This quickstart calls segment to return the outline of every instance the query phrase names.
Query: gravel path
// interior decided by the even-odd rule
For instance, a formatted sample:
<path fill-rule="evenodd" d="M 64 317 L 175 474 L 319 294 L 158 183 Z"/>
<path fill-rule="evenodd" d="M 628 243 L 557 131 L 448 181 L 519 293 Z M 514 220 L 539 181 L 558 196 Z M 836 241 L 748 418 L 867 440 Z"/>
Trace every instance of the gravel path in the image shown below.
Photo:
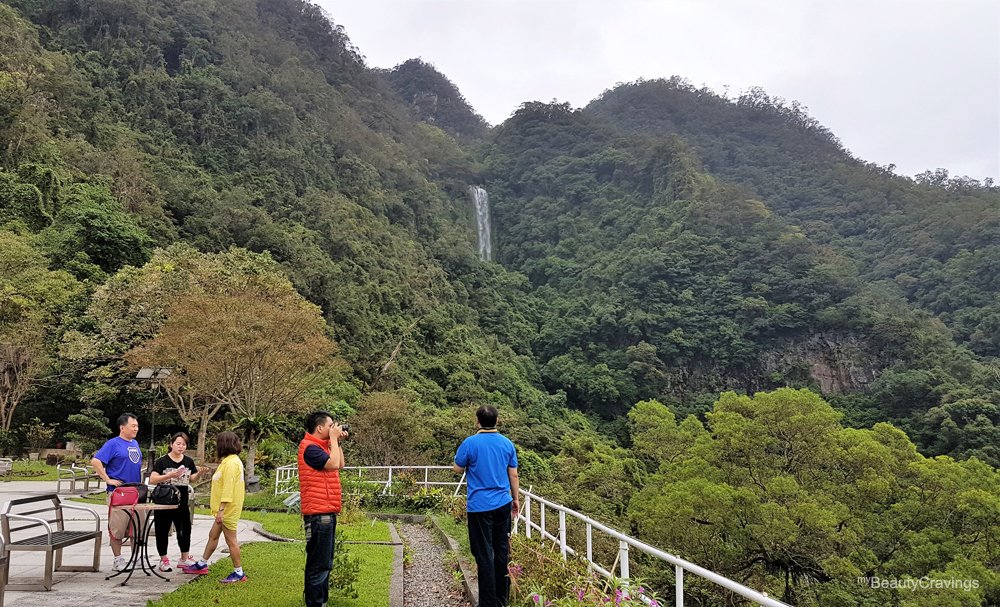
<path fill-rule="evenodd" d="M 446 550 L 432 531 L 423 525 L 400 523 L 397 527 L 411 555 L 411 565 L 405 569 L 404 580 L 404 607 L 470 607 L 464 595 L 444 560 Z"/>

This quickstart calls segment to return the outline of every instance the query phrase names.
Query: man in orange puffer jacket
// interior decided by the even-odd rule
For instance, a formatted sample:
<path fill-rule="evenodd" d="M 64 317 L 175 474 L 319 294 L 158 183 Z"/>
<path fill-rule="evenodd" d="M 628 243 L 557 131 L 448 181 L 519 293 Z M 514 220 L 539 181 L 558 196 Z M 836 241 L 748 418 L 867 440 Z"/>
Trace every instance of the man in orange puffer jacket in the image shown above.
<path fill-rule="evenodd" d="M 319 411 L 309 415 L 306 421 L 306 433 L 298 448 L 298 465 L 301 511 L 303 516 L 306 542 L 306 558 L 304 580 L 304 599 L 307 607 L 319 607 L 327 603 L 329 587 L 329 578 L 333 563 L 336 519 L 341 510 L 341 490 L 339 472 L 344 466 L 344 460 L 339 441 L 349 434 L 332 420 L 330 413 Z"/>

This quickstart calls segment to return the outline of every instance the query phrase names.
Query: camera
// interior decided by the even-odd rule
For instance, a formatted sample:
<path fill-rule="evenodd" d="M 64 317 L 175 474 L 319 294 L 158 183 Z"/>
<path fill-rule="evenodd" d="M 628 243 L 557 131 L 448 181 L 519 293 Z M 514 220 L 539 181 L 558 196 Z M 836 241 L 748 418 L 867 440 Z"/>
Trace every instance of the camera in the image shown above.
<path fill-rule="evenodd" d="M 340 424 L 341 428 L 344 432 L 350 432 L 349 425 L 349 424 L 350 423 L 344 422 Z"/>

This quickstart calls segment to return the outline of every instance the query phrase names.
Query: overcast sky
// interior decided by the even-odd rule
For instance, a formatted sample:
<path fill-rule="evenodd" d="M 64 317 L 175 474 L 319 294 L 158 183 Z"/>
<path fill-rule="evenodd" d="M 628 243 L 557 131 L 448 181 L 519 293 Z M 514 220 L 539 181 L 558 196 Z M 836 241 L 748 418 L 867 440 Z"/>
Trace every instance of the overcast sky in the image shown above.
<path fill-rule="evenodd" d="M 559 100 L 579 108 L 616 83 L 678 75 L 732 97 L 752 86 L 761 86 L 772 96 L 799 101 L 857 157 L 881 164 L 895 164 L 899 173 L 910 176 L 928 169 L 947 168 L 951 174 L 1000 180 L 1000 0 L 327 0 L 319 0 L 373 67 L 391 67 L 416 56 L 432 64 L 459 88 L 467 100 L 491 125 L 503 122 L 522 102 Z"/>

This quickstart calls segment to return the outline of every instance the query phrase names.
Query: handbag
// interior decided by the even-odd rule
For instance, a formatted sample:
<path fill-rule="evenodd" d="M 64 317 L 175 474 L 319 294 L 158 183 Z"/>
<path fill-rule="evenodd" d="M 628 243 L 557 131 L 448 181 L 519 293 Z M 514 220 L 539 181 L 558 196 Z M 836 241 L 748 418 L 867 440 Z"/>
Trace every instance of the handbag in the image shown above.
<path fill-rule="evenodd" d="M 110 506 L 116 506 L 133 505 L 146 502 L 148 487 L 143 483 L 124 483 L 113 489 Z"/>
<path fill-rule="evenodd" d="M 149 497 L 152 503 L 162 505 L 179 505 L 181 499 L 180 490 L 175 485 L 160 484 L 155 485 Z"/>

